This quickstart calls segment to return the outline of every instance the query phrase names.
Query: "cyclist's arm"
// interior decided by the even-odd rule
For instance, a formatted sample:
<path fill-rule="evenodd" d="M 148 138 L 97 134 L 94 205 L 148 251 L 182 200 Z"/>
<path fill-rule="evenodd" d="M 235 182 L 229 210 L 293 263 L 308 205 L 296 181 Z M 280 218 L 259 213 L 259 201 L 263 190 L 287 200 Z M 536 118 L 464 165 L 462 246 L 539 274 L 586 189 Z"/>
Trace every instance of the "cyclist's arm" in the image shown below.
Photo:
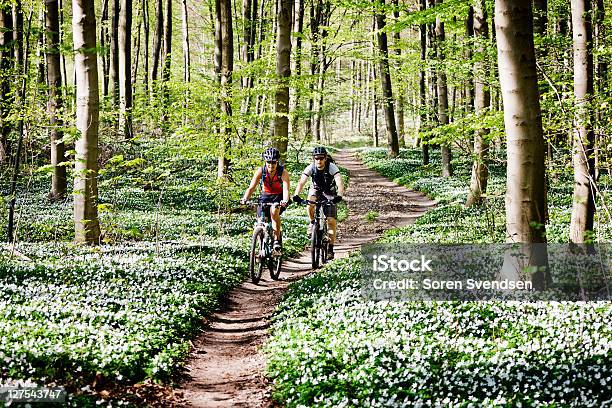
<path fill-rule="evenodd" d="M 256 188 L 261 178 L 262 174 L 262 169 L 258 168 L 254 173 L 250 184 L 243 196 L 243 200 L 246 201 L 248 200 Z"/>
<path fill-rule="evenodd" d="M 344 187 L 342 179 L 342 176 L 340 172 L 339 172 L 335 174 L 334 179 L 336 184 L 338 188 L 338 195 L 340 196 L 344 196 Z"/>
<path fill-rule="evenodd" d="M 281 177 L 282 182 L 283 186 L 283 200 L 288 202 L 289 198 L 290 184 L 290 179 L 288 171 L 285 169 L 282 174 Z"/>
<path fill-rule="evenodd" d="M 294 195 L 299 195 L 303 189 L 309 177 L 305 174 L 302 174 L 302 175 L 297 185 L 295 190 Z"/>

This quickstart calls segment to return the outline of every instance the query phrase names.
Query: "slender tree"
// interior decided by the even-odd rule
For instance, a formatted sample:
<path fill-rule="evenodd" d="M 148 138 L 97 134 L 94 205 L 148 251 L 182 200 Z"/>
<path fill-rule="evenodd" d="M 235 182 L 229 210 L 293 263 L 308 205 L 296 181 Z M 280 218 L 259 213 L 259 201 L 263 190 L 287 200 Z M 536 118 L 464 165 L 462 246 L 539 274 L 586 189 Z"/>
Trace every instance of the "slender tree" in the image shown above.
<path fill-rule="evenodd" d="M 46 50 L 48 92 L 49 97 L 47 105 L 47 109 L 49 117 L 51 148 L 51 162 L 53 169 L 51 191 L 49 196 L 51 200 L 55 201 L 64 199 L 66 195 L 67 185 L 66 167 L 64 163 L 66 162 L 65 151 L 65 146 L 63 141 L 62 122 L 61 115 L 63 104 L 61 90 L 61 66 L 59 48 L 59 8 L 58 0 L 46 0 L 46 13 L 47 51 Z"/>
<path fill-rule="evenodd" d="M 100 22 L 100 46 L 101 50 L 100 54 L 103 78 L 102 81 L 103 96 L 107 96 L 109 91 L 109 80 L 110 58 L 109 48 L 107 47 L 110 37 L 108 27 L 108 18 L 109 14 L 108 12 L 109 0 L 103 0 Z"/>
<path fill-rule="evenodd" d="M 426 129 L 428 106 L 427 108 L 426 89 L 426 66 L 427 44 L 427 28 L 426 24 L 422 24 L 419 26 L 420 48 L 420 59 L 419 82 L 419 99 L 420 103 L 419 116 L 419 130 L 422 134 Z M 422 164 L 425 165 L 429 164 L 429 145 L 426 143 L 422 143 Z M 425 11 L 427 7 L 427 0 L 420 0 L 420 11 Z"/>
<path fill-rule="evenodd" d="M 131 139 L 133 135 L 132 128 L 132 93 L 131 74 L 132 66 L 131 62 L 132 50 L 131 42 L 132 32 L 132 0 L 121 0 L 118 31 L 119 36 L 118 40 L 119 88 L 120 99 L 119 122 L 119 130 L 121 135 L 126 139 Z"/>
<path fill-rule="evenodd" d="M 13 35 L 15 54 L 15 70 L 21 73 L 24 59 L 24 26 L 23 5 L 22 0 L 15 0 L 13 6 L 13 10 L 14 30 Z"/>
<path fill-rule="evenodd" d="M 292 21 L 291 17 L 292 13 L 292 0 L 279 0 L 278 15 L 277 19 L 278 23 L 277 46 L 276 71 L 278 82 L 276 93 L 275 106 L 275 123 L 274 128 L 275 144 L 280 151 L 283 162 L 287 155 L 289 120 L 289 80 L 291 73 L 290 59 L 291 53 L 291 35 Z"/>
<path fill-rule="evenodd" d="M 233 32 L 231 0 L 216 0 L 219 39 L 218 37 L 220 58 L 219 57 L 220 79 L 220 107 L 222 118 L 221 122 L 219 148 L 218 169 L 218 178 L 224 178 L 228 175 L 230 140 L 231 130 L 229 123 L 232 113 L 230 101 L 233 66 Z"/>
<path fill-rule="evenodd" d="M 80 134 L 76 144 L 74 192 L 75 241 L 82 243 L 98 244 L 100 236 L 100 231 L 97 208 L 98 138 L 99 101 L 98 74 L 96 51 L 96 26 L 94 0 L 73 0 L 73 19 L 72 23 L 75 54 L 76 90 L 77 95 L 76 126 Z"/>
<path fill-rule="evenodd" d="M 507 139 L 507 175 L 506 216 L 507 238 L 509 242 L 531 243 L 546 242 L 545 233 L 545 153 L 539 97 L 534 46 L 531 0 L 495 0 L 495 15 L 500 83 L 504 107 L 504 120 Z"/>
<path fill-rule="evenodd" d="M 183 44 L 183 53 L 184 75 L 184 82 L 189 84 L 191 76 L 191 66 L 190 49 L 189 34 L 188 13 L 187 0 L 182 0 L 182 22 Z"/>
<path fill-rule="evenodd" d="M 149 87 L 149 52 L 150 30 L 150 22 L 148 4 L 148 0 L 142 0 L 143 4 L 143 13 L 142 15 L 143 19 L 144 41 L 144 45 L 143 49 L 144 53 L 143 58 L 143 86 L 146 92 Z"/>
<path fill-rule="evenodd" d="M 389 67 L 388 46 L 387 36 L 384 30 L 386 23 L 386 18 L 384 10 L 384 0 L 381 0 L 382 9 L 377 11 L 376 15 L 377 27 L 377 36 L 378 50 L 380 54 L 379 62 L 380 66 L 380 74 L 382 89 L 382 103 L 385 114 L 388 144 L 389 148 L 389 155 L 396 158 L 399 154 L 399 146 L 395 118 L 395 113 L 394 109 L 391 79 Z"/>
<path fill-rule="evenodd" d="M 0 164 L 4 163 L 8 154 L 7 144 L 11 129 L 11 124 L 9 118 L 11 108 L 14 95 L 11 91 L 11 85 L 12 79 L 9 73 L 13 63 L 13 49 L 11 46 L 13 34 L 13 24 L 12 13 L 10 7 L 4 4 L 0 4 L 0 71 L 2 74 L 0 76 Z"/>
<path fill-rule="evenodd" d="M 293 31 L 298 34 L 293 37 L 292 49 L 295 50 L 293 59 L 292 60 L 292 72 L 294 76 L 300 77 L 302 73 L 302 38 L 304 19 L 304 0 L 295 0 L 294 9 L 294 20 Z M 299 89 L 296 89 L 294 96 L 292 105 L 294 114 L 291 117 L 292 133 L 295 137 L 298 131 L 298 117 L 297 112 L 300 105 L 300 101 L 301 93 Z"/>
<path fill-rule="evenodd" d="M 571 0 L 573 39 L 574 63 L 574 88 L 576 111 L 575 125 L 573 141 L 574 188 L 570 232 L 570 240 L 575 243 L 583 243 L 592 238 L 595 208 L 594 197 L 595 170 L 594 155 L 594 137 L 593 124 L 595 120 L 594 111 L 590 103 L 593 93 L 593 64 L 591 18 L 590 0 Z"/>
<path fill-rule="evenodd" d="M 121 0 L 113 0 L 111 25 L 110 48 L 110 71 L 109 69 L 110 82 L 112 86 L 111 90 L 112 100 L 115 107 L 119 105 L 120 100 L 119 81 L 119 19 L 121 3 Z"/>
<path fill-rule="evenodd" d="M 161 82 L 162 100 L 163 109 L 161 119 L 165 125 L 168 112 L 168 108 L 170 103 L 170 97 L 168 83 L 170 79 L 171 69 L 172 41 L 172 0 L 166 0 L 166 6 L 164 16 L 164 63 L 163 65 Z"/>
<path fill-rule="evenodd" d="M 158 71 L 160 64 L 160 60 L 161 48 L 163 41 L 164 20 L 163 5 L 163 0 L 156 0 L 156 23 L 153 41 L 153 52 L 152 57 L 151 78 L 150 76 L 151 84 L 151 98 L 154 94 L 154 82 L 159 79 Z"/>
<path fill-rule="evenodd" d="M 399 147 L 405 147 L 405 133 L 404 106 L 405 90 L 400 81 L 397 94 L 397 126 Z M 393 35 L 395 46 L 395 53 L 397 57 L 397 67 L 401 64 L 402 47 L 401 46 L 401 34 L 399 30 L 395 30 Z M 395 22 L 399 22 L 399 0 L 393 0 L 393 14 Z"/>
<path fill-rule="evenodd" d="M 474 31 L 476 36 L 477 52 L 478 57 L 474 65 L 475 110 L 477 114 L 482 114 L 490 106 L 490 93 L 486 81 L 489 70 L 486 57 L 488 37 L 488 28 L 486 6 L 484 0 L 479 0 L 475 2 L 474 13 Z M 475 132 L 474 149 L 474 161 L 472 169 L 470 188 L 467 201 L 468 206 L 482 203 L 482 195 L 486 192 L 488 175 L 488 167 L 486 162 L 486 158 L 489 146 L 485 136 L 489 133 L 487 128 L 480 128 Z"/>
<path fill-rule="evenodd" d="M 435 30 L 435 36 L 437 44 L 437 58 L 441 65 L 437 75 L 438 109 L 438 114 L 439 124 L 443 126 L 449 124 L 448 111 L 448 96 L 447 79 L 444 64 L 445 55 L 444 51 L 445 31 L 444 24 L 441 20 L 440 16 L 436 17 Z M 441 146 L 442 166 L 442 177 L 450 177 L 452 174 L 451 159 L 451 150 L 447 142 L 443 142 Z M 441 0 L 438 2 L 442 4 Z"/>

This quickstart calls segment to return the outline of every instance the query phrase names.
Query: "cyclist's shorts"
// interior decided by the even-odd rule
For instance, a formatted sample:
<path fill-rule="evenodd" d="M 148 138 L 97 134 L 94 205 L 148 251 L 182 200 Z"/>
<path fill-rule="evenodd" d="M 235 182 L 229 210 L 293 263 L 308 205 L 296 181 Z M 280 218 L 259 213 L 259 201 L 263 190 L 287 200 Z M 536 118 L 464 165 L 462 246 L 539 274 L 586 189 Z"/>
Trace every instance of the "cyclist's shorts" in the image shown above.
<path fill-rule="evenodd" d="M 266 203 L 280 203 L 282 200 L 282 194 L 262 194 L 259 198 L 259 204 L 257 208 L 257 216 L 260 217 L 265 214 L 266 218 L 270 218 L 270 207 L 263 208 L 261 204 Z M 279 205 L 280 209 L 280 214 L 282 214 L 286 208 L 280 207 Z"/>
<path fill-rule="evenodd" d="M 337 206 L 335 203 L 325 204 L 323 208 L 325 216 L 331 218 L 337 218 Z M 309 198 L 313 196 L 317 197 L 317 199 L 323 196 L 329 200 L 333 199 L 335 195 L 325 194 L 327 193 L 322 193 L 311 187 L 308 193 Z"/>

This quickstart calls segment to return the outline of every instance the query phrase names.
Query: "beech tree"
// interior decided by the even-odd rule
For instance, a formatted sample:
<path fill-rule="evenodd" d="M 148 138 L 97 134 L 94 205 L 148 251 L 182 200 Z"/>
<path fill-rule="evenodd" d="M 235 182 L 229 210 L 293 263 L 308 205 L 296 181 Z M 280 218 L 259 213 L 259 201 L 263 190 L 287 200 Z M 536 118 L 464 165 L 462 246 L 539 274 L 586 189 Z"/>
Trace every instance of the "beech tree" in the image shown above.
<path fill-rule="evenodd" d="M 571 4 L 573 39 L 574 65 L 574 89 L 576 113 L 575 123 L 576 125 L 573 134 L 573 152 L 574 182 L 573 201 L 570 230 L 570 241 L 576 243 L 584 243 L 592 238 L 595 208 L 594 196 L 595 192 L 593 186 L 595 182 L 594 139 L 593 123 L 595 122 L 595 112 L 590 102 L 593 95 L 593 66 L 591 16 L 590 0 L 572 0 Z"/>
<path fill-rule="evenodd" d="M 46 55 L 48 92 L 49 98 L 47 104 L 47 109 L 49 117 L 51 149 L 51 164 L 53 168 L 50 197 L 52 201 L 65 199 L 67 186 L 66 165 L 61 163 L 66 163 L 65 150 L 65 146 L 63 140 L 61 113 L 63 106 L 61 91 L 61 67 L 59 45 L 59 21 L 58 0 L 46 0 L 46 27 L 48 42 Z"/>
<path fill-rule="evenodd" d="M 219 67 L 220 99 L 219 101 L 221 114 L 221 119 L 219 148 L 218 169 L 217 173 L 219 178 L 223 178 L 228 174 L 230 141 L 231 129 L 228 123 L 232 115 L 231 102 L 230 104 L 233 66 L 233 38 L 232 15 L 231 0 L 216 0 L 216 24 L 218 28 L 216 31 L 217 36 L 216 57 Z"/>
<path fill-rule="evenodd" d="M 11 44 L 13 35 L 13 22 L 11 8 L 7 5 L 1 3 L 0 8 L 0 73 L 1 71 L 0 80 L 0 164 L 3 164 L 8 154 L 7 147 L 8 137 L 11 131 L 11 125 L 8 118 L 14 97 L 11 91 L 11 77 L 8 73 L 12 65 L 13 55 Z"/>
<path fill-rule="evenodd" d="M 291 43 L 291 34 L 292 20 L 291 18 L 292 0 L 279 0 L 278 6 L 278 19 L 277 52 L 276 71 L 278 82 L 276 93 L 275 106 L 275 121 L 274 128 L 275 144 L 280 151 L 283 162 L 287 155 L 289 119 L 289 80 L 291 73 L 290 60 L 292 44 Z"/>
<path fill-rule="evenodd" d="M 384 0 L 381 0 L 382 9 L 377 11 L 376 15 L 377 29 L 377 37 L 380 65 L 380 74 L 382 90 L 383 106 L 385 114 L 389 151 L 390 157 L 397 157 L 399 154 L 399 145 L 395 117 L 391 79 L 389 68 L 388 46 L 387 35 L 384 31 L 386 23 L 384 11 Z"/>
<path fill-rule="evenodd" d="M 100 233 L 97 205 L 98 190 L 97 185 L 98 163 L 99 94 L 98 83 L 98 74 L 96 48 L 96 28 L 94 0 L 73 0 L 73 14 L 72 25 L 75 56 L 76 92 L 76 127 L 79 133 L 79 137 L 75 143 L 74 210 L 75 232 L 75 241 L 81 243 L 95 244 L 99 243 Z"/>
<path fill-rule="evenodd" d="M 529 243 L 546 242 L 545 231 L 545 153 L 539 97 L 533 36 L 533 19 L 531 5 L 531 0 L 495 0 L 495 15 L 500 83 L 504 106 L 504 120 L 507 143 L 507 182 L 506 205 L 506 225 L 508 242 Z"/>
<path fill-rule="evenodd" d="M 444 65 L 442 64 L 437 74 L 438 111 L 438 116 L 439 124 L 443 126 L 449 124 L 448 109 L 448 97 L 447 78 Z M 444 55 L 443 44 L 445 40 L 445 28 L 440 16 L 437 16 L 435 26 L 435 36 L 437 44 L 437 57 L 439 63 L 443 63 L 445 57 Z M 452 174 L 451 159 L 451 150 L 447 141 L 441 144 L 442 162 L 442 177 L 450 177 Z"/>
<path fill-rule="evenodd" d="M 131 59 L 132 51 L 131 43 L 132 29 L 132 0 L 121 0 L 121 6 L 119 15 L 118 38 L 118 61 L 119 73 L 118 77 L 119 81 L 120 108 L 119 115 L 119 131 L 125 139 L 131 139 L 133 135 L 132 126 L 132 90 L 131 77 L 132 63 Z"/>
<path fill-rule="evenodd" d="M 488 28 L 486 6 L 484 0 L 479 0 L 475 3 L 474 10 L 474 31 L 476 38 L 477 47 L 476 52 L 479 57 L 474 65 L 474 105 L 476 114 L 481 114 L 488 109 L 490 102 L 490 93 L 486 78 L 489 71 L 485 56 L 488 38 Z M 470 188 L 466 205 L 469 206 L 482 203 L 482 195 L 486 192 L 488 173 L 488 169 L 486 161 L 486 157 L 489 146 L 485 136 L 489 133 L 487 128 L 481 128 L 476 131 L 474 143 L 474 160 L 471 177 Z"/>

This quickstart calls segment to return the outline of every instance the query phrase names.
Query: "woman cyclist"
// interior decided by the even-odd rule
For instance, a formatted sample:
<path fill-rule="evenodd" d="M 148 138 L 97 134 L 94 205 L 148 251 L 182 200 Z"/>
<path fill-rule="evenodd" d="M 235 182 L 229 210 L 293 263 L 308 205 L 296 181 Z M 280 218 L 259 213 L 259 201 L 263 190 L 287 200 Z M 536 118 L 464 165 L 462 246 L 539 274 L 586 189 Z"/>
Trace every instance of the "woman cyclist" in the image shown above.
<path fill-rule="evenodd" d="M 274 233 L 273 256 L 281 256 L 282 235 L 280 215 L 285 209 L 289 202 L 290 177 L 283 165 L 279 163 L 280 157 L 280 153 L 278 149 L 274 148 L 268 148 L 262 155 L 265 162 L 263 166 L 256 169 L 250 184 L 243 196 L 241 200 L 241 205 L 247 202 L 259 183 L 261 187 L 261 194 L 258 201 L 259 203 L 257 211 L 258 217 L 265 215 L 271 218 Z M 268 207 L 261 207 L 265 203 L 278 203 L 280 206 Z"/>

